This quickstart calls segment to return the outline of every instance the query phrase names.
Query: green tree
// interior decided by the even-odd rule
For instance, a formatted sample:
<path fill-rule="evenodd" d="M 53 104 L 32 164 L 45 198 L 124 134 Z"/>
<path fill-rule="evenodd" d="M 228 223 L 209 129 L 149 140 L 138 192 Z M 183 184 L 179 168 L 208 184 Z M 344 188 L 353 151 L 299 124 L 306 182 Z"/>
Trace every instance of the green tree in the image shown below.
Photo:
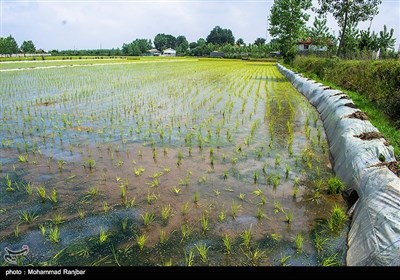
<path fill-rule="evenodd" d="M 265 45 L 266 41 L 266 39 L 264 38 L 257 38 L 254 43 L 254 44 L 258 46 Z"/>
<path fill-rule="evenodd" d="M 7 37 L 1 37 L 0 40 L 0 53 L 3 54 L 14 54 L 18 53 L 19 48 L 14 38 L 10 35 Z"/>
<path fill-rule="evenodd" d="M 186 54 L 188 50 L 189 46 L 189 44 L 185 36 L 181 35 L 176 38 L 176 49 L 177 53 L 182 54 Z"/>
<path fill-rule="evenodd" d="M 243 39 L 241 38 L 240 38 L 236 41 L 236 45 L 240 46 L 245 44 Z"/>
<path fill-rule="evenodd" d="M 341 30 L 340 34 L 341 34 L 340 38 L 339 45 L 337 52 L 337 56 L 340 56 L 343 47 L 345 43 L 346 28 L 355 24 L 357 25 L 360 21 L 372 20 L 373 17 L 379 13 L 378 5 L 383 1 L 379 0 L 318 0 L 320 7 L 314 10 L 320 14 L 331 13 L 337 21 L 339 26 Z"/>
<path fill-rule="evenodd" d="M 162 51 L 168 48 L 172 48 L 175 49 L 176 47 L 176 39 L 173 35 L 161 33 L 160 33 L 156 35 L 154 39 L 154 44 L 157 49 Z"/>
<path fill-rule="evenodd" d="M 358 47 L 361 51 L 377 51 L 379 47 L 378 46 L 378 37 L 376 33 L 373 30 L 372 34 L 369 27 L 367 30 L 361 30 L 360 33 Z"/>
<path fill-rule="evenodd" d="M 382 54 L 384 57 L 386 56 L 389 49 L 394 49 L 395 42 L 395 38 L 393 38 L 394 29 L 392 28 L 388 33 L 386 25 L 384 25 L 384 30 L 379 32 L 379 37 L 377 40 L 378 47 L 381 49 Z"/>
<path fill-rule="evenodd" d="M 321 47 L 326 46 L 332 45 L 334 41 L 334 37 L 329 31 L 329 29 L 327 25 L 327 20 L 326 15 L 320 15 L 314 19 L 313 25 L 309 30 L 308 34 L 312 41 L 314 45 Z"/>
<path fill-rule="evenodd" d="M 212 43 L 215 45 L 222 45 L 227 43 L 232 45 L 235 43 L 235 39 L 230 29 L 224 29 L 219 26 L 217 26 L 212 29 L 210 33 L 207 37 L 206 39 L 207 43 Z"/>
<path fill-rule="evenodd" d="M 311 0 L 275 0 L 271 10 L 271 14 L 269 18 L 269 22 L 270 28 L 268 29 L 271 36 L 278 40 L 280 47 L 280 51 L 286 62 L 289 62 L 293 60 L 297 52 L 296 46 L 298 41 L 301 38 L 302 30 L 310 16 L 304 12 L 312 6 Z"/>
<path fill-rule="evenodd" d="M 28 41 L 24 41 L 21 45 L 21 47 L 20 47 L 23 53 L 35 53 L 36 49 L 34 43 L 30 40 Z"/>
<path fill-rule="evenodd" d="M 345 44 L 342 47 L 342 54 L 345 56 L 343 57 L 352 58 L 352 54 L 356 53 L 358 49 L 360 38 L 360 32 L 357 28 L 357 23 L 352 23 L 354 24 L 349 24 L 349 25 L 346 29 L 346 33 L 343 37 L 340 30 L 339 35 L 339 37 L 344 39 Z"/>

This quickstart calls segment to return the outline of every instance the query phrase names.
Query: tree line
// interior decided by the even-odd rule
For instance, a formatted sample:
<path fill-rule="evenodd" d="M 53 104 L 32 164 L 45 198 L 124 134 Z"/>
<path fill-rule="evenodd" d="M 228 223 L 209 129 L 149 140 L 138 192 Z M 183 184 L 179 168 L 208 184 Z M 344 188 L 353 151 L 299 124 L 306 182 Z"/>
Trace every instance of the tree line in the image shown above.
<path fill-rule="evenodd" d="M 7 37 L 0 37 L 0 54 L 8 54 L 8 55 L 20 53 L 35 53 L 36 49 L 34 44 L 31 40 L 27 41 L 23 41 L 23 42 L 20 47 L 18 45 L 16 41 L 11 34 Z"/>

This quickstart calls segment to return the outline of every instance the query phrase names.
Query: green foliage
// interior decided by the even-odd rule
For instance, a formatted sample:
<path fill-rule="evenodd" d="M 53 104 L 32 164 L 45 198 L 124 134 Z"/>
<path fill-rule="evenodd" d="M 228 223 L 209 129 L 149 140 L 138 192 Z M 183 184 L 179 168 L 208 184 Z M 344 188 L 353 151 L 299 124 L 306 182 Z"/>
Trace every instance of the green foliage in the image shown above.
<path fill-rule="evenodd" d="M 235 39 L 230 29 L 224 29 L 219 26 L 215 26 L 207 37 L 207 39 L 206 37 L 207 43 L 211 43 L 215 45 L 231 44 L 232 46 L 235 42 Z"/>
<path fill-rule="evenodd" d="M 328 218 L 327 223 L 328 227 L 330 231 L 336 232 L 340 231 L 343 227 L 348 218 L 343 208 L 336 204 L 335 204 L 331 211 L 330 217 Z"/>
<path fill-rule="evenodd" d="M 342 193 L 345 189 L 345 185 L 342 183 L 340 179 L 336 177 L 333 177 L 328 180 L 328 192 L 332 194 L 338 194 Z"/>
<path fill-rule="evenodd" d="M 0 54 L 14 54 L 18 53 L 18 46 L 14 38 L 10 35 L 7 37 L 0 37 Z"/>
<path fill-rule="evenodd" d="M 23 53 L 35 53 L 36 49 L 34 43 L 30 40 L 28 41 L 24 41 L 21 45 L 21 49 Z"/>
<path fill-rule="evenodd" d="M 305 25 L 305 24 L 309 17 L 309 15 L 303 11 L 310 8 L 312 4 L 311 0 L 302 0 L 304 1 L 297 0 L 293 1 L 291 0 L 275 0 L 271 9 L 271 13 L 269 20 L 270 28 L 268 29 L 272 37 L 276 38 L 279 43 L 281 53 L 287 63 L 293 60 L 297 52 L 297 43 L 301 36 L 301 32 Z"/>

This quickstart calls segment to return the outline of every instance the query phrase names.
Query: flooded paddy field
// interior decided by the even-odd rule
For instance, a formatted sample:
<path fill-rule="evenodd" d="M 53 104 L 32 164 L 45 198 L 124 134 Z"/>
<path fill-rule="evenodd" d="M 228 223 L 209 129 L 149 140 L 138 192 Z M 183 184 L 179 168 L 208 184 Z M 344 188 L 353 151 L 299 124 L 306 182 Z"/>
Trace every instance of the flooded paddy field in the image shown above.
<path fill-rule="evenodd" d="M 191 60 L 180 59 L 115 64 L 8 71 L 1 72 L 0 115 L 0 246 L 2 257 L 6 252 L 4 248 L 19 250 L 26 244 L 30 252 L 15 259 L 15 263 L 26 265 L 179 265 L 235 265 L 345 265 L 346 243 L 348 223 L 344 214 L 346 205 L 341 195 L 332 193 L 334 178 L 329 159 L 329 150 L 322 123 L 316 111 L 308 102 L 278 71 L 273 63 L 249 62 L 233 60 Z M 12 265 L 3 258 L 1 265 Z"/>

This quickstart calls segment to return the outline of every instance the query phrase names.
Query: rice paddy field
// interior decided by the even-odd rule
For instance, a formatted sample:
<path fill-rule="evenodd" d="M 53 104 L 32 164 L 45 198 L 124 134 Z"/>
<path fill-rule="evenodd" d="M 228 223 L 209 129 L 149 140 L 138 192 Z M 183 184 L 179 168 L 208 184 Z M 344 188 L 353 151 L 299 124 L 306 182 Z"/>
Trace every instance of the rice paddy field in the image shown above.
<path fill-rule="evenodd" d="M 329 150 L 322 123 L 317 112 L 308 102 L 278 71 L 274 63 L 200 59 L 143 59 L 137 60 L 67 61 L 1 63 L 0 74 L 0 249 L 3 257 L 5 248 L 20 250 L 27 244 L 30 252 L 15 259 L 17 265 L 110 266 L 205 266 L 292 265 L 296 266 L 345 265 L 346 241 L 349 224 L 343 211 L 347 206 L 341 195 L 330 191 L 334 176 L 329 159 Z M 14 265 L 1 257 L 1 266 Z"/>

